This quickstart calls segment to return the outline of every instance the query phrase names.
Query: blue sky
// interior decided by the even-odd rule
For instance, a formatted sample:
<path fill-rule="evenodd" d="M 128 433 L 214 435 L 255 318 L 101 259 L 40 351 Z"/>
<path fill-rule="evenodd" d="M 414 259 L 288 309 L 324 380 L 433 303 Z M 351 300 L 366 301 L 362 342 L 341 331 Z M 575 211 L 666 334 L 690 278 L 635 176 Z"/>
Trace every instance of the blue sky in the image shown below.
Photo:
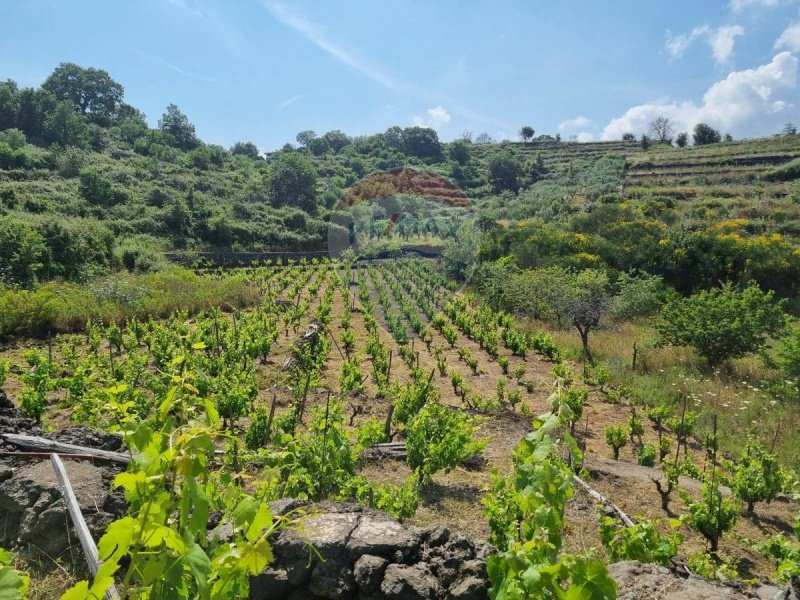
<path fill-rule="evenodd" d="M 653 116 L 668 115 L 683 130 L 703 120 L 737 137 L 772 134 L 785 122 L 800 122 L 800 0 L 582 0 L 413 1 L 409 2 L 295 2 L 272 0 L 142 0 L 135 2 L 80 0 L 4 0 L 0 8 L 0 78 L 14 78 L 20 85 L 35 86 L 62 60 L 105 69 L 126 88 L 126 101 L 143 110 L 153 126 L 168 103 L 175 102 L 189 117 L 203 140 L 228 146 L 239 140 L 251 140 L 264 150 L 294 141 L 297 131 L 340 129 L 352 135 L 380 132 L 392 125 L 420 124 L 436 128 L 443 139 L 453 139 L 466 130 L 512 140 L 521 125 L 530 124 L 539 132 L 587 140 L 619 137 L 625 131 L 643 132 Z"/>

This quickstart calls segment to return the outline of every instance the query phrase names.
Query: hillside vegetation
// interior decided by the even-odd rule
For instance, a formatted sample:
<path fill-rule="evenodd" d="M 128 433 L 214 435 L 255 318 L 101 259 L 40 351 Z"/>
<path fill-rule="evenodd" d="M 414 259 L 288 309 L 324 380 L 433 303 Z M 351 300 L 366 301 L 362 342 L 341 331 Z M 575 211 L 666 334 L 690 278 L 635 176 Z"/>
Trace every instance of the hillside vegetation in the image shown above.
<path fill-rule="evenodd" d="M 792 125 L 775 137 L 735 141 L 703 124 L 672 142 L 667 119 L 657 119 L 664 143 L 647 138 L 577 144 L 521 128 L 522 142 L 493 142 L 484 134 L 443 143 L 432 128 L 396 126 L 376 135 L 351 137 L 340 131 L 297 133 L 296 144 L 265 154 L 247 140 L 225 148 L 201 142 L 187 116 L 171 103 L 154 129 L 124 99 L 124 89 L 105 72 L 64 63 L 36 90 L 0 82 L 0 380 L 12 403 L 2 408 L 42 435 L 77 422 L 120 435 L 132 462 L 114 481 L 126 494 L 100 544 L 106 570 L 93 581 L 95 598 L 116 581 L 125 597 L 246 597 L 250 580 L 273 560 L 271 532 L 296 526 L 294 514 L 274 519 L 267 502 L 283 497 L 356 501 L 422 526 L 442 523 L 493 544 L 500 552 L 486 559 L 491 598 L 575 597 L 613 600 L 616 590 L 604 563 L 628 558 L 688 569 L 709 578 L 789 580 L 800 568 L 798 505 L 800 421 L 800 137 Z M 69 564 L 54 582 L 39 553 L 11 536 L 20 565 L 34 572 L 33 597 L 52 597 L 74 584 L 66 598 L 87 598 L 89 586 Z M 258 255 L 253 264 L 231 270 L 200 260 L 199 251 L 312 253 L 299 257 Z M 636 523 L 599 514 L 584 481 L 616 503 Z M 208 536 L 209 521 L 234 524 L 225 543 Z M 0 577 L 19 577 L 6 555 L 0 552 Z M 431 261 L 401 256 L 415 248 L 440 257 Z M 169 265 L 176 255 L 192 268 Z"/>

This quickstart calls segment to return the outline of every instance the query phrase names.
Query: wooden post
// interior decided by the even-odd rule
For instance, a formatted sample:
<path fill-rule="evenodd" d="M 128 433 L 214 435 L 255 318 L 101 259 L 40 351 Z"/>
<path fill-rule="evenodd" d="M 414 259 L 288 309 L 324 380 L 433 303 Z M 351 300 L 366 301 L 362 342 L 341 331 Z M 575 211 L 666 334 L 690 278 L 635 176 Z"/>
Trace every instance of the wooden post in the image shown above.
<path fill-rule="evenodd" d="M 393 402 L 389 407 L 387 417 L 385 423 L 385 438 L 391 441 L 391 424 L 395 405 Z"/>
<path fill-rule="evenodd" d="M 40 437 L 27 435 L 6 433 L 7 434 L 0 434 L 0 439 L 22 449 L 43 452 L 63 454 L 79 454 L 93 457 L 95 459 L 103 460 L 125 465 L 129 463 L 131 459 L 128 455 L 117 452 L 91 448 L 55 441 Z"/>
<path fill-rule="evenodd" d="M 51 462 L 58 480 L 61 486 L 68 512 L 74 525 L 82 548 L 93 577 L 96 575 L 101 565 L 97 548 L 82 514 L 62 461 L 57 454 L 50 454 Z M 105 600 L 119 600 L 120 596 L 112 583 L 104 595 Z"/>
<path fill-rule="evenodd" d="M 638 341 L 634 341 L 633 345 L 632 360 L 632 371 L 636 371 L 637 362 L 638 354 Z"/>
<path fill-rule="evenodd" d="M 273 397 L 267 422 L 266 427 L 264 443 L 265 447 L 270 438 L 271 432 L 271 428 L 276 408 L 277 394 L 273 394 Z"/>

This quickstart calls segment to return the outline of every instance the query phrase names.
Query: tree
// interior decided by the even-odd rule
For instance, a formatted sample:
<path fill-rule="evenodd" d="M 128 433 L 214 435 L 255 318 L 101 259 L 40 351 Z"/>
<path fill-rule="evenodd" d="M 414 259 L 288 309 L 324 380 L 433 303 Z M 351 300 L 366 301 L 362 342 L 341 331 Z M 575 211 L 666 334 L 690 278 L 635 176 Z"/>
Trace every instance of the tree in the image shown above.
<path fill-rule="evenodd" d="M 532 127 L 528 126 L 524 126 L 520 129 L 519 134 L 520 136 L 525 143 L 529 142 L 535 135 L 535 131 Z"/>
<path fill-rule="evenodd" d="M 198 146 L 200 143 L 196 136 L 194 125 L 190 123 L 187 116 L 181 112 L 175 104 L 171 103 L 167 107 L 166 111 L 158 122 L 158 126 L 161 131 L 171 136 L 176 146 L 183 150 L 190 150 Z"/>
<path fill-rule="evenodd" d="M 477 260 L 478 250 L 482 236 L 473 222 L 463 222 L 449 238 L 446 250 L 443 255 L 445 271 L 451 276 L 459 280 L 468 280 L 473 274 Z"/>
<path fill-rule="evenodd" d="M 313 165 L 307 157 L 295 152 L 280 152 L 270 167 L 266 182 L 268 196 L 273 206 L 294 206 L 310 213 L 316 210 L 316 184 L 317 174 Z"/>
<path fill-rule="evenodd" d="M 109 125 L 122 100 L 124 93 L 124 87 L 113 80 L 106 71 L 92 68 L 85 69 L 73 63 L 61 63 L 45 81 L 41 88 L 52 92 L 57 100 L 70 102 L 75 111 L 87 116 L 90 121 L 103 125 Z"/>
<path fill-rule="evenodd" d="M 502 151 L 493 155 L 489 161 L 489 174 L 488 179 L 497 193 L 506 190 L 510 190 L 516 192 L 520 186 L 520 177 L 522 173 L 522 168 L 520 162 L 514 155 L 507 151 Z"/>
<path fill-rule="evenodd" d="M 17 126 L 18 97 L 19 91 L 15 82 L 9 79 L 4 82 L 0 82 L 0 131 L 13 128 Z"/>
<path fill-rule="evenodd" d="M 257 147 L 254 143 L 250 142 L 237 142 L 232 146 L 230 150 L 231 154 L 235 155 L 239 155 L 254 159 L 259 157 L 259 151 Z"/>
<path fill-rule="evenodd" d="M 44 126 L 45 132 L 45 138 L 48 142 L 57 143 L 63 146 L 86 146 L 87 126 L 84 117 L 74 111 L 72 107 L 68 101 L 61 101 L 56 106 L 54 111 L 46 118 Z"/>
<path fill-rule="evenodd" d="M 493 138 L 489 134 L 484 132 L 477 135 L 475 139 L 475 144 L 489 144 L 493 142 Z"/>
<path fill-rule="evenodd" d="M 781 376 L 789 393 L 793 394 L 796 398 L 800 399 L 800 327 L 794 327 L 789 333 L 781 342 L 776 350 L 776 356 L 775 363 L 780 370 Z"/>
<path fill-rule="evenodd" d="M 676 140 L 676 145 L 680 148 L 685 148 L 688 143 L 688 133 L 684 132 L 682 132 L 677 135 Z"/>
<path fill-rule="evenodd" d="M 733 141 L 733 137 L 730 133 L 726 133 L 724 136 L 723 141 L 727 143 L 727 142 L 731 142 Z"/>
<path fill-rule="evenodd" d="M 660 344 L 691 347 L 713 367 L 729 359 L 738 358 L 757 351 L 764 347 L 771 336 L 777 336 L 784 331 L 786 318 L 783 309 L 785 301 L 773 301 L 774 292 L 763 292 L 755 285 L 738 291 L 728 283 L 721 287 L 699 292 L 687 298 L 674 299 L 664 306 L 655 324 Z"/>
<path fill-rule="evenodd" d="M 659 116 L 650 123 L 649 128 L 650 133 L 660 142 L 666 144 L 672 144 L 674 132 L 670 119 L 663 116 Z"/>
<path fill-rule="evenodd" d="M 403 140 L 404 152 L 409 155 L 424 158 L 433 158 L 442 156 L 442 146 L 439 140 L 437 132 L 433 129 L 425 127 L 414 126 L 403 129 Z"/>
<path fill-rule="evenodd" d="M 302 147 L 307 147 L 311 141 L 317 138 L 316 133 L 312 130 L 305 130 L 300 132 L 296 136 L 296 140 Z"/>
<path fill-rule="evenodd" d="M 338 153 L 351 143 L 351 138 L 339 130 L 333 130 L 324 134 L 322 137 L 327 143 L 330 148 L 336 153 Z"/>
<path fill-rule="evenodd" d="M 649 148 L 651 144 L 651 140 L 650 139 L 646 134 L 642 134 L 640 143 L 643 151 L 647 151 Z"/>
<path fill-rule="evenodd" d="M 786 123 L 783 128 L 782 131 L 782 135 L 787 136 L 792 136 L 797 134 L 797 128 L 794 124 L 790 123 Z"/>
<path fill-rule="evenodd" d="M 704 123 L 699 123 L 695 126 L 693 135 L 694 145 L 698 146 L 721 142 L 722 137 L 719 131 Z"/>
<path fill-rule="evenodd" d="M 631 132 L 627 132 L 622 135 L 622 141 L 629 142 L 633 142 L 637 139 L 636 138 L 635 134 Z"/>
<path fill-rule="evenodd" d="M 469 160 L 470 154 L 470 144 L 462 139 L 453 141 L 449 146 L 449 154 L 450 158 L 462 166 L 466 165 Z"/>
<path fill-rule="evenodd" d="M 591 331 L 596 330 L 601 324 L 603 319 L 609 308 L 610 298 L 608 291 L 608 275 L 603 271 L 587 269 L 574 276 L 568 301 L 568 313 L 570 321 L 579 333 L 584 353 L 589 362 L 593 364 L 594 360 L 589 347 L 589 338 Z"/>

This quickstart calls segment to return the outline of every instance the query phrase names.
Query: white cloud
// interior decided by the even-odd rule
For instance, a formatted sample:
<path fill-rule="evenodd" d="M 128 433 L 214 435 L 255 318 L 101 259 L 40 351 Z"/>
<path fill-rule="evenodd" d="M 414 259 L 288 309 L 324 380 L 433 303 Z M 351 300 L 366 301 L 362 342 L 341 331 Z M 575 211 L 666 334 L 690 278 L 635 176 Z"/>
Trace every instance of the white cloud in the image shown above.
<path fill-rule="evenodd" d="M 282 110 L 292 105 L 307 96 L 305 92 L 297 95 L 287 98 L 281 102 L 276 106 L 277 110 Z"/>
<path fill-rule="evenodd" d="M 749 132 L 756 132 L 759 128 L 759 121 L 771 121 L 770 117 L 777 118 L 778 114 L 793 106 L 790 100 L 796 97 L 798 60 L 788 52 L 780 52 L 768 63 L 752 69 L 731 72 L 726 78 L 713 84 L 705 93 L 701 105 L 691 101 L 678 102 L 662 101 L 635 106 L 629 109 L 621 116 L 610 121 L 603 130 L 602 139 L 620 139 L 623 133 L 632 132 L 637 134 L 646 132 L 651 121 L 656 117 L 663 116 L 672 120 L 677 131 L 689 131 L 700 121 L 727 130 L 733 130 L 738 127 Z"/>
<path fill-rule="evenodd" d="M 412 119 L 412 124 L 416 126 L 438 129 L 443 125 L 447 124 L 451 119 L 450 114 L 441 106 L 437 106 L 426 110 L 427 116 L 424 118 L 416 114 Z"/>
<path fill-rule="evenodd" d="M 139 55 L 152 62 L 159 64 L 168 69 L 183 76 L 202 81 L 213 83 L 218 83 L 219 81 L 215 78 L 194 73 L 184 69 L 160 57 L 141 52 L 140 51 Z"/>
<path fill-rule="evenodd" d="M 577 134 L 576 139 L 577 141 L 582 143 L 594 141 L 594 135 L 589 132 L 582 131 Z"/>
<path fill-rule="evenodd" d="M 784 0 L 730 0 L 730 7 L 735 12 L 740 12 L 754 8 L 771 8 L 781 4 Z"/>
<path fill-rule="evenodd" d="M 706 25 L 693 28 L 690 32 L 676 35 L 667 30 L 665 48 L 671 58 L 680 58 L 696 40 L 704 40 L 711 48 L 713 57 L 718 64 L 724 64 L 729 60 L 733 52 L 736 38 L 744 34 L 744 28 L 738 25 L 725 26 L 714 29 Z"/>
<path fill-rule="evenodd" d="M 711 29 L 706 25 L 700 27 L 696 27 L 690 32 L 673 36 L 670 30 L 666 30 L 666 49 L 669 55 L 673 58 L 680 58 L 695 40 L 701 37 L 707 36 Z"/>
<path fill-rule="evenodd" d="M 733 53 L 735 41 L 736 37 L 744 35 L 744 28 L 738 25 L 719 27 L 710 37 L 709 41 L 715 61 L 719 64 L 727 62 Z"/>
<path fill-rule="evenodd" d="M 774 47 L 777 49 L 787 49 L 793 52 L 800 52 L 800 20 L 785 29 L 776 41 Z"/>
<path fill-rule="evenodd" d="M 573 130 L 587 127 L 591 124 L 591 120 L 588 118 L 583 116 L 579 116 L 572 119 L 568 119 L 561 122 L 558 126 L 559 131 L 563 132 L 567 130 Z"/>

